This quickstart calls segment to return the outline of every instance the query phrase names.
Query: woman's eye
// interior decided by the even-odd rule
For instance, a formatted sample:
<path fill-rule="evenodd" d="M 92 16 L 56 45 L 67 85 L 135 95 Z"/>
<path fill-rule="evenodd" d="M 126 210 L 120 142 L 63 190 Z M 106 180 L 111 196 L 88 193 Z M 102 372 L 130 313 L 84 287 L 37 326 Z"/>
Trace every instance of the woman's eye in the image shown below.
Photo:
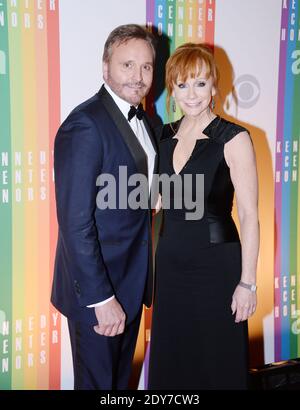
<path fill-rule="evenodd" d="M 206 83 L 203 81 L 200 82 L 196 84 L 198 85 L 196 86 L 201 87 L 205 87 Z"/>
<path fill-rule="evenodd" d="M 179 86 L 177 87 L 181 89 L 185 88 L 186 85 L 183 83 L 181 83 L 176 86 Z"/>

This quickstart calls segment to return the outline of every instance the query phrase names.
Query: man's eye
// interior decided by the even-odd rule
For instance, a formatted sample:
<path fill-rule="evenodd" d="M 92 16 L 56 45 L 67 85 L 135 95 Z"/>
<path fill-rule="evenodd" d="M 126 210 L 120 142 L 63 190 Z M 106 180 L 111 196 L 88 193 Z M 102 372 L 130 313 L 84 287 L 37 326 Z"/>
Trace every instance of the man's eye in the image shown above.
<path fill-rule="evenodd" d="M 128 63 L 125 63 L 123 64 L 124 68 L 131 68 L 132 67 L 132 63 L 126 62 Z"/>
<path fill-rule="evenodd" d="M 152 71 L 152 66 L 150 65 L 145 65 L 144 68 L 146 71 Z"/>

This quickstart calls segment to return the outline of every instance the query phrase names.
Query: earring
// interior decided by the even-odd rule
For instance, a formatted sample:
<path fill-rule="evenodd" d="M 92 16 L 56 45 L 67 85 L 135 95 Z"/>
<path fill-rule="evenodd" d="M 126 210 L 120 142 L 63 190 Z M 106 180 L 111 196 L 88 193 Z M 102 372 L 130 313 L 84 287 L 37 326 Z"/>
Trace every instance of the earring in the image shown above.
<path fill-rule="evenodd" d="M 211 109 L 214 110 L 215 106 L 215 101 L 213 97 L 212 96 L 211 103 Z"/>
<path fill-rule="evenodd" d="M 174 114 L 176 111 L 176 102 L 173 98 L 172 105 L 172 110 Z"/>

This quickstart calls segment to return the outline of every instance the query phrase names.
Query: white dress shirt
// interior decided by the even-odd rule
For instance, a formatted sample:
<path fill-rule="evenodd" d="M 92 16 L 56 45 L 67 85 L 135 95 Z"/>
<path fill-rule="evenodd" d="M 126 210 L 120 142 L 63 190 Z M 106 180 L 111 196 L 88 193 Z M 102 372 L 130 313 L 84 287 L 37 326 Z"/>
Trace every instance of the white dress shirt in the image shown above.
<path fill-rule="evenodd" d="M 140 143 L 145 152 L 147 156 L 148 172 L 148 177 L 149 193 L 150 191 L 153 176 L 154 168 L 156 153 L 153 146 L 150 138 L 147 132 L 144 124 L 142 120 L 139 120 L 135 115 L 129 123 L 128 119 L 128 113 L 130 109 L 131 105 L 126 101 L 122 99 L 113 92 L 109 86 L 105 82 L 105 87 L 124 116 L 125 117 Z"/>
<path fill-rule="evenodd" d="M 142 120 L 139 120 L 135 115 L 129 122 L 128 119 L 128 113 L 130 109 L 131 105 L 126 101 L 121 98 L 114 93 L 109 86 L 105 82 L 104 86 L 107 91 L 111 96 L 118 107 L 128 122 L 141 145 L 145 152 L 147 156 L 148 174 L 148 179 L 149 193 L 150 193 L 153 175 L 154 169 L 155 159 L 156 153 L 152 144 L 151 140 L 149 136 Z M 115 296 L 114 295 L 109 298 L 101 302 L 94 304 L 86 306 L 88 307 L 93 307 L 100 306 L 112 300 Z"/>

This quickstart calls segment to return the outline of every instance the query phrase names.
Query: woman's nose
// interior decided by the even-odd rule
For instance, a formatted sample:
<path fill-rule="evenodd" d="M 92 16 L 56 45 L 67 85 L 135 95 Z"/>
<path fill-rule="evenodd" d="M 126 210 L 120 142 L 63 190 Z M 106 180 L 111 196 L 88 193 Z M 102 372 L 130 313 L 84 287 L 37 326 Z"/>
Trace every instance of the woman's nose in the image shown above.
<path fill-rule="evenodd" d="M 195 88 L 191 86 L 191 87 L 188 88 L 188 98 L 192 98 L 191 99 L 195 98 L 196 94 L 194 89 Z"/>

